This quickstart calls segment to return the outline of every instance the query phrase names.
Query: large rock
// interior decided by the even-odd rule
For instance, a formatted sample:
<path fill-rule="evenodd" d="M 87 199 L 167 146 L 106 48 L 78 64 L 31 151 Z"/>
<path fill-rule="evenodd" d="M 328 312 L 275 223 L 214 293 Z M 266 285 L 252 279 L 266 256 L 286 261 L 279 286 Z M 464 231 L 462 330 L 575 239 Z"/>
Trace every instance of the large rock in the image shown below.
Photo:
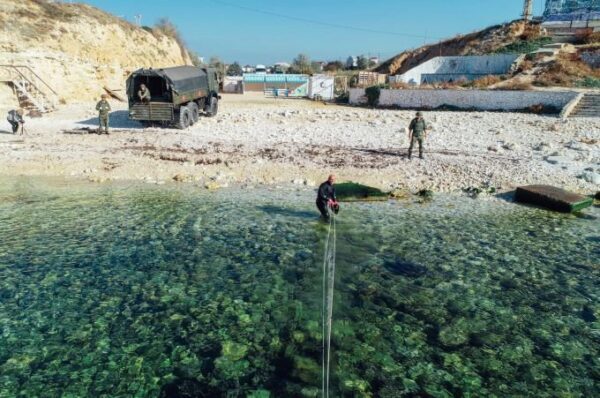
<path fill-rule="evenodd" d="M 531 185 L 517 188 L 515 198 L 517 202 L 532 204 L 560 212 L 573 212 L 581 210 L 592 205 L 593 201 L 592 198 L 569 192 L 556 187 L 545 185 Z"/>

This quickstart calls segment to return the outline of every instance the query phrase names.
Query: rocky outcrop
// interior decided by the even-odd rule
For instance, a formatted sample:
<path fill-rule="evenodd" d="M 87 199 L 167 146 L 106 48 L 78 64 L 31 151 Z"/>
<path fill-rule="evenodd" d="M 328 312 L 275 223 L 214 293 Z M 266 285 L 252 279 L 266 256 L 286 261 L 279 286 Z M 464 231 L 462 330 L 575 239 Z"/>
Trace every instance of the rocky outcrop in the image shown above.
<path fill-rule="evenodd" d="M 185 49 L 173 38 L 153 29 L 137 27 L 124 20 L 87 5 L 54 3 L 42 0 L 3 0 L 0 4 L 0 58 L 3 64 L 27 65 L 33 68 L 38 75 L 49 82 L 58 91 L 62 102 L 83 101 L 93 99 L 103 92 L 103 85 L 113 89 L 123 89 L 125 80 L 130 71 L 143 67 L 164 67 L 191 64 L 190 57 Z"/>

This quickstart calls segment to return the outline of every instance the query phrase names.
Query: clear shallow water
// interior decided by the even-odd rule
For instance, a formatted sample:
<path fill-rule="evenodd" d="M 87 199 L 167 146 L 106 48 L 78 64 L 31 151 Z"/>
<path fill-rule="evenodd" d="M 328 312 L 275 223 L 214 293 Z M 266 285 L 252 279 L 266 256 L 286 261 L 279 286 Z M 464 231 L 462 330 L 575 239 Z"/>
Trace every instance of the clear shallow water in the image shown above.
<path fill-rule="evenodd" d="M 321 384 L 321 266 L 326 227 L 317 222 L 312 192 L 227 190 L 211 194 L 185 187 L 68 184 L 35 179 L 1 179 L 0 184 L 0 397 L 161 396 L 238 397 L 318 397 Z M 585 217 L 556 214 L 502 202 L 441 197 L 428 204 L 388 203 L 345 205 L 338 221 L 336 301 L 332 342 L 332 396 L 396 397 L 407 396 L 480 396 L 585 397 L 600 396 L 600 228 L 598 207 L 587 211 Z"/>

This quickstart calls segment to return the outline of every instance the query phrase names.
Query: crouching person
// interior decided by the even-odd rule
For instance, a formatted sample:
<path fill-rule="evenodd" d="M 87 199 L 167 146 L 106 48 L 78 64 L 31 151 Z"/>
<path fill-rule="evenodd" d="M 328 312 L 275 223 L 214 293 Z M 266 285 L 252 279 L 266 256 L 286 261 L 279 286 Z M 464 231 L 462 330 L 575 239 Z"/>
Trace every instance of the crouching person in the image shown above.
<path fill-rule="evenodd" d="M 23 134 L 23 126 L 25 122 L 24 118 L 23 117 L 24 113 L 23 109 L 19 108 L 19 109 L 9 111 L 8 113 L 7 120 L 11 125 L 13 134 L 16 134 L 21 128 L 21 134 Z"/>

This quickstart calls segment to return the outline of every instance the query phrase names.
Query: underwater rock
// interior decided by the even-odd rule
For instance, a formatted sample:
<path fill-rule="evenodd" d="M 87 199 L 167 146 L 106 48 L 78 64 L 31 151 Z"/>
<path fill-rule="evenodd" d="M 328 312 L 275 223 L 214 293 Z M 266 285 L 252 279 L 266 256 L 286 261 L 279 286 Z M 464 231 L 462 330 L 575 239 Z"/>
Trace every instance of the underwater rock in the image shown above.
<path fill-rule="evenodd" d="M 213 389 L 209 386 L 202 383 L 195 379 L 187 378 L 183 378 L 181 379 L 177 379 L 163 386 L 161 389 L 159 397 L 162 398 L 195 398 L 200 397 L 219 396 L 218 392 Z"/>
<path fill-rule="evenodd" d="M 383 266 L 390 272 L 394 274 L 409 277 L 419 277 L 425 275 L 427 272 L 427 268 L 421 265 L 399 259 L 391 261 L 386 261 Z"/>
<path fill-rule="evenodd" d="M 433 199 L 433 191 L 427 189 L 423 189 L 417 192 L 417 196 L 421 197 L 423 201 L 429 201 Z"/>

